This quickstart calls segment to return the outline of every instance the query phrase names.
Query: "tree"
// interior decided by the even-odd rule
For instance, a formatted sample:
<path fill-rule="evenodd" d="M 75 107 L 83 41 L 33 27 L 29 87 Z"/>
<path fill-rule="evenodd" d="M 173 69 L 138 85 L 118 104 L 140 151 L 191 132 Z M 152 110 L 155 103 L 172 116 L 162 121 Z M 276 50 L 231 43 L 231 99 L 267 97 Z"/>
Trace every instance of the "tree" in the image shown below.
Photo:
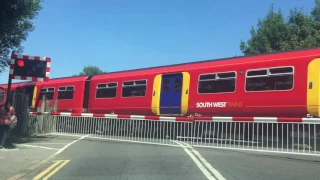
<path fill-rule="evenodd" d="M 93 75 L 104 73 L 107 73 L 105 72 L 98 67 L 96 66 L 85 66 L 83 69 L 83 71 L 76 75 L 72 75 L 74 76 L 78 76 L 78 75 L 80 76 L 85 75 L 90 75 L 88 76 Z"/>
<path fill-rule="evenodd" d="M 23 49 L 21 43 L 27 39 L 28 33 L 34 31 L 34 26 L 31 20 L 35 18 L 38 14 L 38 13 L 42 8 L 41 4 L 42 0 L 1 0 L 0 3 L 0 73 L 4 71 L 5 67 L 8 67 L 8 62 L 10 58 L 11 52 L 14 51 L 17 53 L 21 53 Z"/>
<path fill-rule="evenodd" d="M 240 42 L 240 49 L 244 55 L 252 55 L 264 53 L 269 53 L 304 48 L 308 48 L 320 45 L 320 0 L 316 0 L 316 6 L 310 14 L 306 13 L 303 9 L 299 9 L 295 8 L 290 10 L 289 16 L 286 21 L 281 10 L 275 12 L 273 3 L 268 13 L 264 19 L 258 21 L 257 28 L 252 27 L 250 33 L 251 37 L 246 43 L 243 41 Z"/>

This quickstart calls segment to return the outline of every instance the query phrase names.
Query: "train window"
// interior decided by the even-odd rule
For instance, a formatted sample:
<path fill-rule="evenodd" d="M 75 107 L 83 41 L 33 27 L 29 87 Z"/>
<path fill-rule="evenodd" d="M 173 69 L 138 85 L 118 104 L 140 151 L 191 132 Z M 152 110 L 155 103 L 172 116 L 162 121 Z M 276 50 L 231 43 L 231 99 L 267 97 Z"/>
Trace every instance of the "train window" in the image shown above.
<path fill-rule="evenodd" d="M 253 71 L 249 71 L 247 72 L 247 76 L 262 76 L 267 75 L 267 70 L 255 70 Z"/>
<path fill-rule="evenodd" d="M 291 67 L 284 67 L 280 68 L 274 68 L 270 69 L 270 74 L 292 74 L 293 72 L 293 68 Z"/>
<path fill-rule="evenodd" d="M 146 80 L 138 80 L 140 81 L 135 81 L 134 84 L 137 85 L 146 85 Z"/>
<path fill-rule="evenodd" d="M 107 84 L 98 84 L 97 87 L 97 89 L 102 88 L 106 88 L 107 86 Z"/>
<path fill-rule="evenodd" d="M 0 102 L 3 102 L 5 98 L 5 92 L 0 92 Z"/>
<path fill-rule="evenodd" d="M 182 80 L 180 79 L 175 79 L 174 92 L 180 92 L 182 88 Z"/>
<path fill-rule="evenodd" d="M 134 85 L 134 81 L 129 81 L 131 82 L 125 82 L 124 81 L 123 86 L 127 86 Z"/>
<path fill-rule="evenodd" d="M 230 72 L 226 73 L 221 73 L 217 74 L 217 78 L 219 79 L 223 79 L 230 78 L 232 79 L 236 77 L 235 72 Z"/>
<path fill-rule="evenodd" d="M 109 83 L 106 85 L 110 88 L 113 87 L 117 87 L 118 85 L 118 83 Z"/>
<path fill-rule="evenodd" d="M 207 75 L 200 75 L 200 80 L 212 80 L 216 79 L 216 74 L 211 74 Z"/>
<path fill-rule="evenodd" d="M 200 75 L 199 79 L 198 88 L 198 93 L 201 94 L 220 93 L 224 93 L 233 92 L 235 91 L 236 77 L 236 73 L 234 72 L 224 72 L 222 73 L 208 74 L 204 74 Z"/>
<path fill-rule="evenodd" d="M 99 84 L 97 85 L 96 94 L 96 98 L 111 98 L 116 97 L 117 87 L 117 83 L 107 83 L 105 84 Z"/>
<path fill-rule="evenodd" d="M 58 90 L 58 96 L 57 100 L 58 99 L 64 100 L 73 99 L 74 93 L 74 86 L 68 86 L 64 87 L 59 87 Z"/>
<path fill-rule="evenodd" d="M 72 85 L 71 87 L 67 87 L 66 90 L 69 91 L 67 90 L 74 91 L 74 87 Z"/>
<path fill-rule="evenodd" d="M 267 72 L 263 75 L 261 74 L 257 75 L 257 73 L 251 73 L 257 71 L 253 70 L 247 71 L 246 84 L 246 91 L 272 91 L 285 90 L 289 90 L 293 88 L 293 67 L 282 67 L 278 68 L 272 68 L 263 70 Z"/>
<path fill-rule="evenodd" d="M 138 97 L 145 96 L 146 92 L 146 87 L 147 83 L 146 80 L 139 80 L 135 81 L 131 81 L 125 82 L 123 83 L 122 92 L 122 97 Z"/>
<path fill-rule="evenodd" d="M 43 95 L 45 95 L 47 100 L 53 100 L 54 94 L 54 88 L 42 88 L 40 91 L 40 99 L 42 100 Z"/>
<path fill-rule="evenodd" d="M 161 92 L 168 92 L 169 90 L 169 79 L 164 79 L 162 83 L 162 87 Z"/>

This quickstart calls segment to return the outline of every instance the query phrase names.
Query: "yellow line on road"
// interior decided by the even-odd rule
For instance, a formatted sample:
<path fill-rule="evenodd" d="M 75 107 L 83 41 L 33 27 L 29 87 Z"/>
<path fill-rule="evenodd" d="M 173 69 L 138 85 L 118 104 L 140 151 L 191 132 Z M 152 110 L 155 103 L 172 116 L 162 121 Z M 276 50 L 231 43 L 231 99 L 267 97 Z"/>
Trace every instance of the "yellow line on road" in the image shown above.
<path fill-rule="evenodd" d="M 69 162 L 70 162 L 70 160 L 66 160 L 56 168 L 49 174 L 45 177 L 44 176 L 43 180 L 46 180 L 52 176 L 57 172 L 64 166 Z"/>
<path fill-rule="evenodd" d="M 48 168 L 47 169 L 43 171 L 35 177 L 34 178 L 33 180 L 38 180 L 52 169 L 56 166 L 62 162 L 64 161 L 61 160 L 59 160 L 57 161 Z"/>
<path fill-rule="evenodd" d="M 45 170 L 43 171 L 35 177 L 34 176 L 33 180 L 38 180 L 48 173 L 49 172 L 58 165 L 60 165 L 55 169 L 50 173 L 50 174 L 43 178 L 43 179 L 47 179 L 57 172 L 60 169 L 71 160 L 59 160 L 57 161 Z"/>

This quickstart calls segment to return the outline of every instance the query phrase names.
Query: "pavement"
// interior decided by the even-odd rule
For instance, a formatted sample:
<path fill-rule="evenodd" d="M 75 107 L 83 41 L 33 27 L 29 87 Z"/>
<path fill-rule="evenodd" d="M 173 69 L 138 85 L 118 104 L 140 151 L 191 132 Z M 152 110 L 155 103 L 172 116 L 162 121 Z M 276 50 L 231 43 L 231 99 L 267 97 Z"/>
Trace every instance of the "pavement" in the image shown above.
<path fill-rule="evenodd" d="M 49 159 L 53 157 L 54 153 L 55 153 L 66 145 L 70 143 L 74 138 L 70 137 L 65 137 L 43 136 L 33 136 L 35 137 L 24 138 L 14 141 L 14 147 L 10 147 L 5 149 L 0 149 L 0 175 L 1 173 L 0 179 L 12 179 L 10 180 L 18 179 L 24 176 L 37 168 L 44 163 Z"/>
<path fill-rule="evenodd" d="M 119 180 L 130 179 L 136 180 L 153 179 L 157 180 L 168 179 L 203 180 L 207 179 L 214 180 L 254 180 L 259 179 L 263 180 L 272 179 L 297 180 L 303 179 L 318 180 L 320 176 L 320 156 L 313 156 L 282 154 L 263 152 L 253 152 L 218 149 L 194 148 L 185 143 L 178 141 L 174 141 L 179 147 L 111 141 L 103 139 L 93 139 L 83 136 L 58 136 L 48 135 L 24 139 L 16 144 L 17 149 L 0 150 L 0 167 L 1 179 L 85 179 L 115 179 Z"/>

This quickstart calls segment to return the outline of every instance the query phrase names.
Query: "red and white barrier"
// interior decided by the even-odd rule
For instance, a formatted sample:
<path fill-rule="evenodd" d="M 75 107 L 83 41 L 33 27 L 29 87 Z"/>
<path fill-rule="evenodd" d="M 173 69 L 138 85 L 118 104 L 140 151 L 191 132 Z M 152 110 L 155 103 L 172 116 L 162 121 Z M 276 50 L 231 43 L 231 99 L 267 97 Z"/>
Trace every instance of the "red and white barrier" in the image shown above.
<path fill-rule="evenodd" d="M 86 117 L 100 117 L 118 119 L 142 120 L 155 120 L 162 121 L 185 122 L 204 121 L 208 121 L 235 122 L 245 122 L 268 123 L 304 123 L 309 124 L 311 123 L 316 124 L 320 123 L 320 118 L 309 118 L 281 117 L 211 117 L 207 116 L 195 117 L 178 117 L 156 116 L 134 115 L 107 114 L 82 113 L 59 112 L 43 112 L 45 113 L 37 112 L 30 112 L 30 114 L 35 115 L 48 115 L 63 116 Z"/>
<path fill-rule="evenodd" d="M 153 116 L 135 115 L 129 115 L 111 114 L 102 114 L 84 113 L 79 113 L 61 112 L 53 112 L 51 113 L 47 112 L 43 113 L 37 112 L 30 112 L 30 114 L 37 115 L 46 115 L 65 116 L 86 117 L 102 117 L 116 119 L 122 119 L 141 120 L 156 120 L 161 121 L 188 122 L 192 122 L 195 121 L 191 118 L 185 117 L 173 117 L 157 116 Z"/>
<path fill-rule="evenodd" d="M 197 121 L 215 121 L 234 122 L 247 122 L 266 123 L 320 123 L 320 118 L 310 118 L 292 117 L 194 117 L 194 120 Z"/>

